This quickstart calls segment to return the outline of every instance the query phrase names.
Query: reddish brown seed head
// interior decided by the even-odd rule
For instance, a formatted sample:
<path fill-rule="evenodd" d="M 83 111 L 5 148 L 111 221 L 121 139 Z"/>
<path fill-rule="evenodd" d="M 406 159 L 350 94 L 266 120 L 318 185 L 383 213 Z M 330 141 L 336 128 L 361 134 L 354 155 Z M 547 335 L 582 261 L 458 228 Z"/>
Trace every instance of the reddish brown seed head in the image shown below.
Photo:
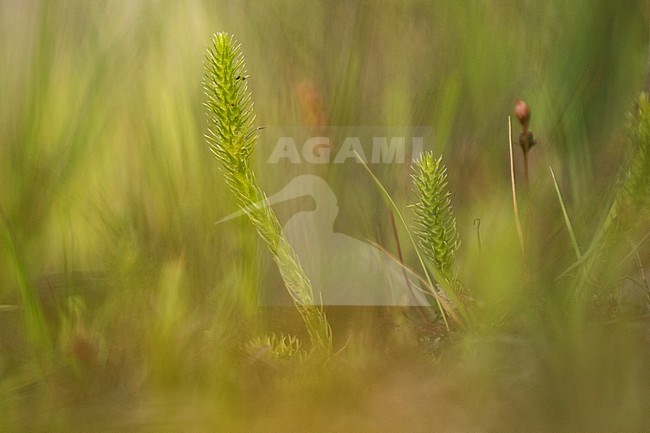
<path fill-rule="evenodd" d="M 519 121 L 522 127 L 524 132 L 527 132 L 529 124 L 531 114 L 530 109 L 526 103 L 520 99 L 516 99 L 515 114 Z"/>

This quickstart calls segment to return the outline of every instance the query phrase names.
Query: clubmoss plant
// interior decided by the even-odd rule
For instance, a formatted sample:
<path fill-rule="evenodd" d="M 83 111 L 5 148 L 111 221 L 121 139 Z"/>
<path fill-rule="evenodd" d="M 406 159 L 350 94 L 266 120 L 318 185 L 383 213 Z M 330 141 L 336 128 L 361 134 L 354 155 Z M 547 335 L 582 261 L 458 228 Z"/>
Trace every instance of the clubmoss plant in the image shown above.
<path fill-rule="evenodd" d="M 405 219 L 396 203 L 381 182 L 368 166 L 361 156 L 354 150 L 357 160 L 366 170 L 377 186 L 394 213 L 406 231 L 410 242 L 414 248 L 426 280 L 428 287 L 428 293 L 432 296 L 444 322 L 447 332 L 451 329 L 446 315 L 453 317 L 456 321 L 460 323 L 455 306 L 451 303 L 447 297 L 441 295 L 440 291 L 435 289 L 434 281 L 431 276 L 422 254 Z M 435 272 L 439 275 L 433 275 L 439 281 L 444 280 L 438 271 Z M 448 284 L 441 289 L 444 291 Z"/>
<path fill-rule="evenodd" d="M 624 163 L 620 172 L 619 179 L 612 203 L 607 214 L 592 238 L 588 248 L 576 262 L 557 277 L 563 277 L 581 266 L 577 287 L 580 288 L 592 273 L 596 262 L 602 252 L 608 238 L 607 234 L 612 232 L 614 228 L 622 222 L 622 217 L 635 215 L 639 212 L 647 214 L 650 207 L 650 101 L 647 93 L 641 92 L 636 104 L 636 111 L 630 115 L 630 120 L 628 125 L 629 135 Z M 635 219 L 628 219 L 622 224 L 626 225 Z"/>
<path fill-rule="evenodd" d="M 614 231 L 615 227 L 627 227 L 638 217 L 648 216 L 648 210 L 650 210 L 650 103 L 647 93 L 641 92 L 635 105 L 636 111 L 629 115 L 628 131 L 629 137 L 627 142 L 625 159 L 619 176 L 619 180 L 612 204 L 606 217 L 593 239 L 589 251 L 585 254 L 589 259 L 586 267 L 589 272 L 594 260 L 602 250 L 608 237 L 607 234 Z"/>
<path fill-rule="evenodd" d="M 641 92 L 636 105 L 637 112 L 631 115 L 629 125 L 630 137 L 628 143 L 625 167 L 621 180 L 621 187 L 615 206 L 630 205 L 640 209 L 646 209 L 650 207 L 650 101 L 647 93 Z"/>
<path fill-rule="evenodd" d="M 418 201 L 412 205 L 415 215 L 414 230 L 418 239 L 419 248 L 429 260 L 432 266 L 432 272 L 442 292 L 451 303 L 444 302 L 451 305 L 455 311 L 448 311 L 457 322 L 463 326 L 471 325 L 473 321 L 471 311 L 468 307 L 472 300 L 457 278 L 454 264 L 460 241 L 451 204 L 451 195 L 448 189 L 446 168 L 442 161 L 442 156 L 436 159 L 431 152 L 424 152 L 415 163 L 412 177 L 415 191 Z"/>
<path fill-rule="evenodd" d="M 443 276 L 448 283 L 455 282 L 454 267 L 455 257 L 460 244 L 459 236 L 456 227 L 456 221 L 452 211 L 450 195 L 447 186 L 447 179 L 446 168 L 442 162 L 442 157 L 435 159 L 432 153 L 426 151 L 416 162 L 412 176 L 418 200 L 413 206 L 416 218 L 415 231 L 419 239 L 419 244 L 426 257 L 430 259 L 433 265 Z"/>
<path fill-rule="evenodd" d="M 206 106 L 209 125 L 206 137 L 211 149 L 221 163 L 221 168 L 228 186 L 234 195 L 239 206 L 245 210 L 251 222 L 269 249 L 279 269 L 284 282 L 305 323 L 310 336 L 313 349 L 331 353 L 331 330 L 323 310 L 316 305 L 311 284 L 303 270 L 293 249 L 285 237 L 275 214 L 269 205 L 265 194 L 259 186 L 251 166 L 250 158 L 258 138 L 251 94 L 247 86 L 248 77 L 243 56 L 234 37 L 226 33 L 218 33 L 212 38 L 212 43 L 205 56 L 203 84 L 207 98 Z"/>
<path fill-rule="evenodd" d="M 268 362 L 281 361 L 303 360 L 306 355 L 302 348 L 300 340 L 295 336 L 273 333 L 264 337 L 256 337 L 245 344 L 244 349 L 250 358 L 263 360 Z"/>

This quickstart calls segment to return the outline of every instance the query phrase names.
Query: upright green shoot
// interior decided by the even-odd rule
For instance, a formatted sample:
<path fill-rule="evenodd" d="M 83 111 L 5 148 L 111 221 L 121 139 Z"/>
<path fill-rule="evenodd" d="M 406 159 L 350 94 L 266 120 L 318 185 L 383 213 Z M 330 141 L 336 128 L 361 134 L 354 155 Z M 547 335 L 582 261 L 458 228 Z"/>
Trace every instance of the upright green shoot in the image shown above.
<path fill-rule="evenodd" d="M 650 207 L 650 101 L 647 93 L 642 92 L 637 102 L 637 112 L 631 115 L 629 127 L 630 133 L 625 164 L 625 169 L 621 178 L 621 190 L 614 205 L 618 206 L 629 205 L 642 209 Z"/>
<path fill-rule="evenodd" d="M 456 227 L 456 221 L 452 212 L 450 196 L 447 186 L 447 173 L 441 157 L 435 159 L 432 153 L 426 152 L 416 163 L 414 172 L 412 176 L 418 200 L 414 205 L 414 210 L 416 218 L 416 231 L 421 249 L 431 261 L 435 267 L 444 277 L 447 282 L 455 281 L 454 268 L 455 256 L 460 243 Z"/>
<path fill-rule="evenodd" d="M 243 56 L 233 36 L 226 33 L 217 33 L 212 40 L 212 44 L 206 53 L 204 65 L 205 71 L 203 83 L 207 99 L 206 106 L 209 125 L 206 137 L 211 149 L 221 163 L 221 168 L 227 184 L 234 195 L 240 208 L 245 209 L 253 225 L 269 249 L 279 269 L 284 282 L 307 327 L 312 343 L 312 350 L 319 350 L 329 354 L 331 350 L 331 331 L 323 310 L 316 305 L 311 284 L 303 270 L 293 249 L 283 234 L 281 226 L 269 204 L 265 194 L 259 186 L 251 166 L 250 158 L 258 138 L 251 94 L 247 87 L 248 77 Z"/>
<path fill-rule="evenodd" d="M 415 216 L 415 232 L 419 240 L 419 248 L 431 263 L 434 276 L 445 292 L 466 321 L 471 322 L 470 312 L 465 308 L 465 299 L 462 287 L 457 278 L 454 264 L 460 241 L 456 226 L 456 220 L 453 214 L 451 203 L 451 195 L 448 189 L 446 168 L 442 161 L 442 157 L 435 158 L 431 152 L 424 152 L 416 162 L 412 176 L 417 202 L 413 205 Z"/>
<path fill-rule="evenodd" d="M 650 101 L 647 93 L 641 92 L 636 104 L 636 112 L 630 115 L 628 140 L 625 160 L 619 178 L 618 186 L 612 204 L 603 221 L 599 226 L 594 235 L 586 252 L 572 265 L 556 278 L 561 278 L 578 267 L 586 263 L 586 268 L 590 267 L 594 257 L 602 245 L 605 236 L 620 218 L 621 213 L 638 211 L 647 212 L 650 205 Z"/>
<path fill-rule="evenodd" d="M 395 213 L 398 217 L 400 222 L 407 232 L 408 237 L 416 252 L 417 256 L 426 278 L 428 284 L 431 290 L 438 308 L 441 313 L 442 318 L 445 324 L 446 329 L 451 330 L 447 318 L 447 313 L 452 316 L 454 312 L 445 300 L 440 298 L 439 294 L 435 292 L 434 284 L 423 258 L 419 250 L 418 250 L 416 242 L 399 208 L 379 179 L 373 173 L 360 155 L 355 151 L 354 151 L 357 161 L 362 164 L 373 180 Z"/>

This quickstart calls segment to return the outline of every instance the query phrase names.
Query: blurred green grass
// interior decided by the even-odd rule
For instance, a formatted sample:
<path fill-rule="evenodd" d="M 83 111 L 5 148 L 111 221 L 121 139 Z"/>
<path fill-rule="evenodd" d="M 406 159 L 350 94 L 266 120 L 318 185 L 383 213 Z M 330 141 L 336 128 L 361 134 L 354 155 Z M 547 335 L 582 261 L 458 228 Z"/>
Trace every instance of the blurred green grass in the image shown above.
<path fill-rule="evenodd" d="M 547 168 L 554 165 L 580 242 L 586 245 L 606 210 L 625 142 L 625 116 L 645 83 L 648 47 L 648 6 L 646 1 L 571 0 L 535 1 L 282 2 L 136 1 L 132 2 L 4 1 L 0 3 L 0 200 L 4 244 L 0 250 L 0 316 L 0 427 L 7 431 L 155 431 L 202 430 L 243 431 L 345 429 L 344 405 L 357 431 L 432 430 L 631 430 L 648 421 L 647 329 L 618 325 L 587 330 L 571 320 L 567 284 L 552 279 L 572 261 L 572 252 Z M 308 116 L 296 85 L 308 81 L 321 96 L 323 110 L 331 125 L 434 126 L 434 152 L 444 153 L 462 242 L 460 276 L 484 304 L 482 320 L 489 324 L 512 318 L 496 337 L 489 325 L 481 338 L 470 336 L 456 343 L 436 362 L 423 361 L 414 331 L 377 329 L 369 322 L 351 338 L 348 348 L 326 369 L 310 365 L 289 368 L 252 365 L 240 354 L 241 343 L 267 330 L 257 311 L 257 292 L 275 278 L 267 258 L 246 220 L 215 227 L 214 223 L 235 207 L 203 137 L 206 126 L 201 83 L 203 54 L 213 32 L 235 33 L 246 55 L 257 116 L 261 125 L 304 125 Z M 533 269 L 524 272 L 512 218 L 508 175 L 507 122 L 515 98 L 524 98 L 534 110 L 531 127 L 540 141 L 531 154 L 531 181 L 526 229 Z M 390 245 L 392 241 L 387 207 L 363 170 L 333 167 L 329 175 L 337 190 L 342 214 L 336 230 Z M 33 350 L 21 312 L 20 284 L 33 291 L 41 302 L 54 355 L 43 362 Z M 411 201 L 407 168 L 373 167 L 400 204 Z M 258 148 L 256 169 L 269 185 L 283 185 L 289 178 L 265 162 L 267 150 Z M 480 218 L 481 252 L 477 247 L 475 219 Z M 610 264 L 615 274 L 635 273 L 616 264 Z M 647 267 L 648 246 L 640 251 Z"/>

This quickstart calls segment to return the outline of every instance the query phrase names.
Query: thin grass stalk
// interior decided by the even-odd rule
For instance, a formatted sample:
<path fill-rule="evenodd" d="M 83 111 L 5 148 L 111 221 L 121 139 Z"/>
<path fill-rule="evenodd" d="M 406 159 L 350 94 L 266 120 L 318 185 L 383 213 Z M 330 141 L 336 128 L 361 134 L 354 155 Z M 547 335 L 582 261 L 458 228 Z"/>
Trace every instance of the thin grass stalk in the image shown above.
<path fill-rule="evenodd" d="M 569 216 L 558 184 L 552 167 L 549 167 L 554 185 L 563 214 L 565 225 L 569 234 L 574 251 L 576 255 L 576 259 L 579 260 L 582 256 L 572 224 Z"/>
<path fill-rule="evenodd" d="M 524 237 L 522 228 L 520 220 L 519 209 L 517 201 L 516 183 L 515 179 L 514 162 L 513 152 L 512 135 L 511 117 L 508 115 L 508 127 L 509 145 L 510 165 L 511 183 L 513 202 L 514 214 L 515 220 L 515 224 L 522 254 L 525 256 L 525 248 Z"/>

